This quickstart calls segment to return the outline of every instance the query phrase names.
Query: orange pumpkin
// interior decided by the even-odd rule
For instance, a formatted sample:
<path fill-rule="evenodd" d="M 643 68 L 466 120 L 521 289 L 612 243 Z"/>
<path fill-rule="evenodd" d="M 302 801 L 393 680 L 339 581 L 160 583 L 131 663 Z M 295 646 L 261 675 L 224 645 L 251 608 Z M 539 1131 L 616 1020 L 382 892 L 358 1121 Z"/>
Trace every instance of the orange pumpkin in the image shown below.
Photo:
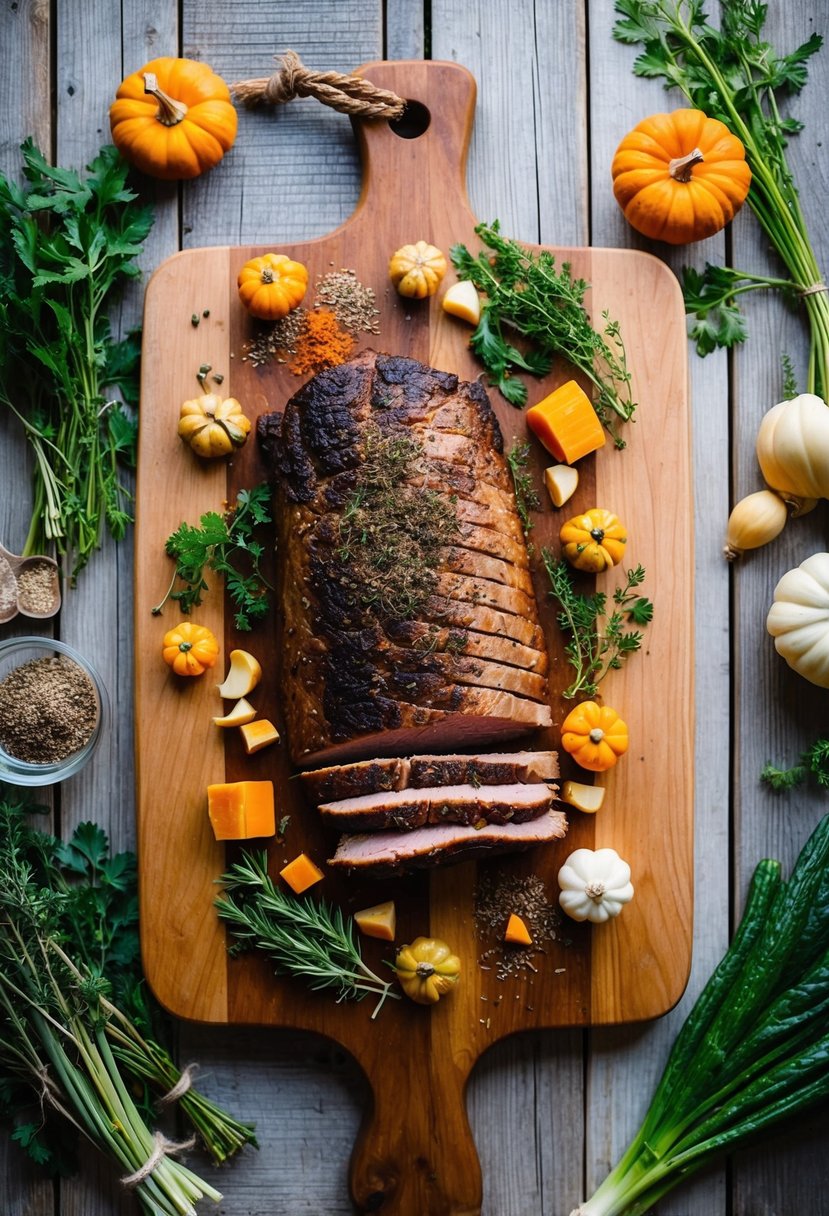
<path fill-rule="evenodd" d="M 205 64 L 184 58 L 163 57 L 151 61 L 122 81 L 110 110 L 110 122 L 113 140 L 126 159 L 148 175 L 166 180 L 193 179 L 216 165 L 233 144 L 237 130 L 237 115 L 225 82 Z"/>
<path fill-rule="evenodd" d="M 247 310 L 256 318 L 274 322 L 284 317 L 301 303 L 307 288 L 308 272 L 305 266 L 290 259 L 284 254 L 267 253 L 245 263 L 238 275 L 237 283 L 240 299 Z"/>
<path fill-rule="evenodd" d="M 695 109 L 684 109 L 647 117 L 622 139 L 611 166 L 614 194 L 630 225 L 647 237 L 678 245 L 711 237 L 734 217 L 747 196 L 752 179 L 742 144 L 723 123 Z"/>

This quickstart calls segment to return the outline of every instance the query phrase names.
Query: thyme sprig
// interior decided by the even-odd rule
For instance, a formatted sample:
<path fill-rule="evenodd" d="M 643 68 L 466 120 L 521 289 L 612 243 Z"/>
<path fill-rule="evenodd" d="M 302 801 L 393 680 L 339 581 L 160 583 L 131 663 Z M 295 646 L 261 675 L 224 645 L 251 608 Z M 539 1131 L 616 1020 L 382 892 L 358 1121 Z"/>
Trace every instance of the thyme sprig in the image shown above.
<path fill-rule="evenodd" d="M 516 440 L 509 452 L 506 453 L 506 459 L 512 478 L 516 502 L 516 507 L 522 526 L 525 538 L 529 539 L 529 533 L 535 526 L 530 512 L 541 509 L 540 498 L 527 467 L 529 462 L 530 448 L 529 443 Z"/>
<path fill-rule="evenodd" d="M 684 271 L 685 308 L 697 318 L 691 333 L 700 354 L 745 340 L 747 327 L 735 300 L 751 290 L 775 288 L 804 301 L 811 333 L 807 390 L 826 399 L 829 388 L 829 300 L 825 291 L 813 290 L 822 282 L 786 153 L 789 138 L 802 129 L 802 122 L 783 112 L 786 98 L 801 91 L 807 80 L 807 60 L 821 48 L 822 38 L 815 32 L 790 53 L 780 54 L 762 37 L 768 6 L 758 0 L 721 0 L 719 28 L 710 23 L 701 0 L 617 0 L 616 40 L 644 47 L 632 68 L 638 76 L 664 79 L 666 88 L 677 87 L 693 106 L 720 120 L 742 141 L 753 176 L 747 202 L 790 274 L 789 280 L 709 264 L 703 273 Z"/>
<path fill-rule="evenodd" d="M 478 290 L 486 294 L 480 321 L 469 343 L 486 367 L 491 381 L 513 405 L 523 406 L 528 398 L 526 384 L 514 375 L 516 368 L 541 377 L 549 371 L 555 356 L 561 356 L 585 374 L 596 388 L 594 408 L 620 448 L 625 444 L 614 429 L 619 420 L 630 421 L 636 407 L 631 394 L 631 379 L 618 322 L 603 312 L 604 325 L 601 332 L 594 328 L 583 303 L 588 283 L 572 276 L 569 263 L 557 268 L 555 257 L 548 251 L 535 252 L 501 235 L 498 221 L 479 225 L 474 229 L 486 248 L 474 257 L 463 244 L 454 245 L 449 253 L 460 277 L 472 280 Z M 504 335 L 508 327 L 529 341 L 529 350 L 523 354 Z"/>
<path fill-rule="evenodd" d="M 653 603 L 637 591 L 645 579 L 645 569 L 641 564 L 626 573 L 624 585 L 615 589 L 612 596 L 613 610 L 607 613 L 608 597 L 603 591 L 587 595 L 576 592 L 569 566 L 564 559 L 557 559 L 548 549 L 542 549 L 542 557 L 551 585 L 551 595 L 559 604 L 558 625 L 570 637 L 565 646 L 565 653 L 575 672 L 575 678 L 562 695 L 569 700 L 579 695 L 592 696 L 598 691 L 598 686 L 610 671 L 619 669 L 628 656 L 641 648 L 643 633 L 631 625 L 646 626 L 653 618 Z"/>
<path fill-rule="evenodd" d="M 236 941 L 230 948 L 231 953 L 253 948 L 262 951 L 271 958 L 277 972 L 304 978 L 313 990 L 333 988 L 337 993 L 337 1000 L 351 999 L 358 1000 L 371 993 L 380 997 L 371 1017 L 375 1018 L 387 997 L 398 998 L 391 985 L 373 972 L 363 961 L 351 922 L 345 920 L 341 908 L 307 896 L 291 897 L 276 886 L 268 874 L 266 853 L 246 853 L 218 881 L 224 888 L 224 894 L 214 901 L 218 916 L 228 927 Z"/>

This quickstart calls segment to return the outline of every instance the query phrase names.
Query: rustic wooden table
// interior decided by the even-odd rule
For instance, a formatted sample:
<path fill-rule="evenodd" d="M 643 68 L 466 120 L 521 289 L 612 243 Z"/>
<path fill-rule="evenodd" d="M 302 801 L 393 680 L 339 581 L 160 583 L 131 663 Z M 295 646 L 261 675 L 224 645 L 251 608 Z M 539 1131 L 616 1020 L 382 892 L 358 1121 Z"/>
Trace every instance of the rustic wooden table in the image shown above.
<path fill-rule="evenodd" d="M 723 260 L 760 270 L 769 260 L 756 224 L 746 209 L 728 233 L 676 254 L 638 239 L 623 221 L 609 190 L 609 163 L 619 138 L 644 115 L 682 103 L 631 74 L 632 52 L 612 41 L 613 0 L 466 0 L 317 0 L 309 2 L 114 0 L 19 0 L 0 11 L 0 168 L 17 173 L 19 142 L 29 134 L 61 164 L 82 166 L 108 137 L 107 106 L 121 76 L 161 53 L 203 58 L 228 81 L 267 74 L 274 53 L 292 46 L 309 66 L 349 70 L 368 60 L 430 57 L 464 63 L 477 79 L 480 92 L 467 178 L 473 210 L 518 238 L 555 245 L 590 244 L 648 249 L 674 266 Z M 754 864 L 768 854 L 790 864 L 827 804 L 811 792 L 775 798 L 757 780 L 766 759 L 791 761 L 826 725 L 826 700 L 785 669 L 765 636 L 764 621 L 772 587 L 783 571 L 826 545 L 826 504 L 736 569 L 721 560 L 724 524 L 733 500 L 761 485 L 752 445 L 761 414 L 781 396 L 781 355 L 788 351 L 802 377 L 807 351 L 803 320 L 776 299 L 756 299 L 748 304 L 751 338 L 734 356 L 691 357 L 696 514 L 696 611 L 686 628 L 696 641 L 696 906 L 694 963 L 687 993 L 675 1012 L 653 1024 L 600 1031 L 529 1034 L 496 1045 L 472 1075 L 467 1104 L 483 1167 L 486 1216 L 565 1215 L 598 1181 L 634 1132 L 681 1019 L 725 946 Z M 367 1092 L 355 1066 L 323 1040 L 293 1033 L 219 1031 L 183 1025 L 179 1030 L 182 1058 L 202 1061 L 204 1088 L 257 1124 L 262 1149 L 217 1176 L 228 1216 L 348 1213 L 347 1166 Z M 327 232 L 347 217 L 356 202 L 359 170 L 349 121 L 309 99 L 269 116 L 240 114 L 240 138 L 226 162 L 194 184 L 149 186 L 158 214 L 143 262 L 146 275 L 174 250 L 204 245 L 291 242 Z M 64 604 L 57 631 L 105 670 L 115 710 L 105 747 L 86 771 L 54 792 L 55 812 L 61 832 L 90 817 L 108 826 L 116 847 L 134 843 L 132 664 L 132 551 L 129 537 L 117 546 L 107 541 Z M 818 1216 L 829 1211 L 825 1126 L 815 1118 L 707 1173 L 659 1205 L 660 1216 Z M 6 1135 L 0 1138 L 0 1210 L 7 1216 L 102 1216 L 135 1210 L 110 1172 L 89 1153 L 81 1176 L 53 1185 L 35 1173 Z M 829 55 L 813 60 L 810 84 L 796 107 L 807 126 L 790 153 L 820 263 L 829 262 L 823 206 L 829 184 L 829 160 L 823 147 Z M 22 545 L 28 518 L 27 454 L 14 425 L 0 418 L 0 540 L 14 551 Z M 829 23 L 826 3 L 771 4 L 771 40 L 786 50 Z M 125 302 L 118 324 L 130 328 L 140 319 L 141 288 Z M 652 831 L 671 808 L 652 807 Z M 28 631 L 20 618 L 2 634 Z"/>

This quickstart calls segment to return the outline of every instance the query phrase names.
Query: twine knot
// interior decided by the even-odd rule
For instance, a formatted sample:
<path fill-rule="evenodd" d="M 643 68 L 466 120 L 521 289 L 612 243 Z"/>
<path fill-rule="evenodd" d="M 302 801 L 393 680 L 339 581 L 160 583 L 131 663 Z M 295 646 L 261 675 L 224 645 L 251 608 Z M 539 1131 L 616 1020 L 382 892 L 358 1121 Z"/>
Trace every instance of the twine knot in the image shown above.
<path fill-rule="evenodd" d="M 320 72 L 306 68 L 294 50 L 288 50 L 280 57 L 275 57 L 280 65 L 277 71 L 269 77 L 236 82 L 230 85 L 231 94 L 249 108 L 262 103 L 277 105 L 286 103 L 297 97 L 314 97 L 324 104 L 341 112 L 366 118 L 398 119 L 403 113 L 406 103 L 404 99 L 361 78 L 332 71 Z"/>
<path fill-rule="evenodd" d="M 826 284 L 821 281 L 819 281 L 807 287 L 800 289 L 798 294 L 803 298 L 816 294 L 826 292 L 828 289 Z"/>
<path fill-rule="evenodd" d="M 157 1099 L 156 1104 L 161 1109 L 177 1101 L 191 1089 L 193 1082 L 193 1078 L 197 1070 L 197 1064 L 189 1064 L 182 1071 L 178 1079 L 168 1092 Z"/>
<path fill-rule="evenodd" d="M 165 1156 L 184 1151 L 194 1146 L 196 1142 L 195 1137 L 183 1142 L 176 1142 L 168 1140 L 161 1132 L 156 1131 L 153 1136 L 153 1150 L 148 1158 L 141 1167 L 133 1173 L 122 1177 L 121 1181 L 123 1186 L 128 1189 L 134 1189 L 147 1179 L 153 1173 Z"/>

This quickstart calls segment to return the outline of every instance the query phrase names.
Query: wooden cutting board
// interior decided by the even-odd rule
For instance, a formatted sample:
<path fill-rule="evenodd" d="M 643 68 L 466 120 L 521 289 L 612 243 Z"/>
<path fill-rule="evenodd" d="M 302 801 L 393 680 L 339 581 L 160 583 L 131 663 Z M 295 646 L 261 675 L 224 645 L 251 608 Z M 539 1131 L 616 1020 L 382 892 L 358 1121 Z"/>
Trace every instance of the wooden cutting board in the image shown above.
<path fill-rule="evenodd" d="M 465 1084 L 476 1059 L 499 1038 L 518 1030 L 627 1022 L 656 1017 L 674 1006 L 686 984 L 691 952 L 693 796 L 693 512 L 683 303 L 677 282 L 661 261 L 640 252 L 584 248 L 553 251 L 592 285 L 587 302 L 595 319 L 605 310 L 621 322 L 638 408 L 623 452 L 609 446 L 580 464 L 580 488 L 563 515 L 550 508 L 540 478 L 548 457 L 533 444 L 533 470 L 545 507 L 535 518 L 534 544 L 555 546 L 562 518 L 595 504 L 614 509 L 627 524 L 629 561 L 644 564 L 656 613 L 642 652 L 609 676 L 601 691 L 630 724 L 631 750 L 607 777 L 605 805 L 596 817 L 571 811 L 569 837 L 557 845 L 484 865 L 466 864 L 398 880 L 354 882 L 330 874 L 314 891 L 351 911 L 393 896 L 398 904 L 398 941 L 423 933 L 446 938 L 463 959 L 463 981 L 452 996 L 431 1009 L 389 1000 L 373 1022 L 371 1001 L 342 1004 L 280 976 L 261 958 L 230 959 L 212 907 L 216 879 L 239 852 L 215 843 L 206 816 L 206 786 L 221 780 L 274 779 L 279 815 L 291 815 L 284 842 L 269 846 L 272 874 L 303 849 L 322 862 L 334 844 L 303 805 L 283 747 L 244 757 L 237 731 L 220 731 L 210 720 L 222 707 L 211 675 L 192 681 L 177 680 L 160 661 L 161 636 L 179 617 L 174 604 L 151 616 L 171 577 L 163 542 L 179 523 L 223 506 L 266 475 L 254 437 L 231 462 L 200 463 L 175 436 L 179 405 L 199 391 L 194 374 L 205 362 L 224 377 L 220 392 L 238 397 L 249 416 L 280 408 L 302 382 L 282 364 L 253 368 L 242 356 L 254 327 L 236 298 L 238 268 L 265 248 L 204 248 L 176 254 L 157 270 L 146 293 L 136 540 L 136 717 L 142 942 L 145 970 L 156 996 L 176 1015 L 205 1022 L 300 1027 L 330 1036 L 356 1056 L 374 1092 L 352 1160 L 351 1187 L 358 1209 L 411 1216 L 478 1213 L 482 1178 L 464 1107 Z M 358 345 L 410 356 L 473 380 L 482 370 L 467 348 L 469 328 L 431 301 L 404 302 L 388 284 L 387 258 L 398 245 L 424 237 L 445 250 L 458 241 L 479 248 L 463 180 L 475 102 L 475 81 L 456 64 L 414 61 L 371 63 L 361 70 L 368 79 L 417 103 L 398 132 L 384 121 L 355 123 L 365 173 L 355 215 L 329 236 L 281 249 L 309 266 L 311 286 L 330 269 L 351 268 L 378 296 L 380 334 L 362 336 Z M 536 968 L 500 980 L 489 950 L 498 949 L 500 930 L 482 931 L 473 912 L 479 885 L 509 875 L 540 875 L 555 903 L 557 870 L 572 848 L 613 846 L 632 866 L 636 896 L 619 919 L 599 928 L 564 921 L 558 938 L 532 959 Z M 273 621 L 238 635 L 214 580 L 194 618 L 225 640 L 220 669 L 234 644 L 258 655 L 266 675 L 252 697 L 261 714 L 281 723 L 278 649 Z M 553 730 L 525 744 L 558 747 L 558 728 L 570 705 L 558 695 L 570 680 L 542 571 L 535 570 L 536 590 L 554 660 Z M 491 392 L 508 446 L 527 435 L 523 415 Z M 542 382 L 529 383 L 531 404 L 573 374 L 563 362 Z M 363 938 L 366 961 L 383 971 L 391 948 Z M 611 571 L 598 585 L 611 593 L 616 584 Z M 289 183 L 274 183 L 274 206 Z"/>

